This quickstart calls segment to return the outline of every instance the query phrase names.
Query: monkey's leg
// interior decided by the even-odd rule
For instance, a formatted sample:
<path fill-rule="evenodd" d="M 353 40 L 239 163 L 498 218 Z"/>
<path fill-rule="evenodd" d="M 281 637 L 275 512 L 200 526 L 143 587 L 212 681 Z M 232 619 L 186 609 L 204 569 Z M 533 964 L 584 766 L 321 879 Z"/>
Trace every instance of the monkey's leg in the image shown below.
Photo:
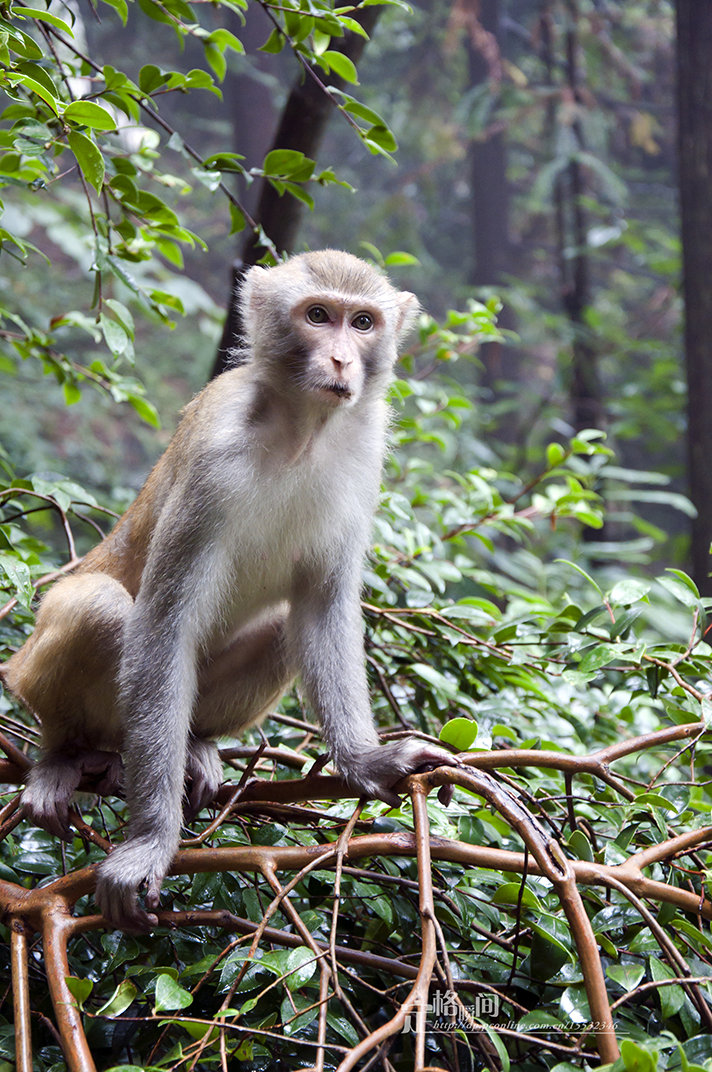
<path fill-rule="evenodd" d="M 121 730 L 116 705 L 116 675 L 125 620 L 133 601 L 125 588 L 113 578 L 99 572 L 67 577 L 50 589 L 40 605 L 35 631 L 22 648 L 3 666 L 1 674 L 4 683 L 41 721 L 44 756 L 30 773 L 22 800 L 26 815 L 36 824 L 65 839 L 70 838 L 69 803 L 84 774 L 104 774 L 98 791 L 115 791 L 120 782 L 121 762 L 116 752 L 121 746 Z"/>
<path fill-rule="evenodd" d="M 223 769 L 216 744 L 212 741 L 193 737 L 189 742 L 186 766 L 186 786 L 183 811 L 185 820 L 189 822 L 205 807 L 211 803 L 217 792 L 223 779 Z"/>
<path fill-rule="evenodd" d="M 243 630 L 214 658 L 205 662 L 199 674 L 197 709 L 193 721 L 187 764 L 188 785 L 186 815 L 191 818 L 213 799 L 222 781 L 222 768 L 213 737 L 236 734 L 260 720 L 286 690 L 295 675 L 294 668 L 288 663 L 284 634 L 285 615 L 279 613 L 267 621 Z"/>
<path fill-rule="evenodd" d="M 70 840 L 73 836 L 69 820 L 69 806 L 73 795 L 85 775 L 103 775 L 94 787 L 98 793 L 107 794 L 115 793 L 120 789 L 122 778 L 122 758 L 115 752 L 93 749 L 77 750 L 74 754 L 57 751 L 48 752 L 30 771 L 22 798 L 23 813 L 35 824 L 64 840 Z"/>

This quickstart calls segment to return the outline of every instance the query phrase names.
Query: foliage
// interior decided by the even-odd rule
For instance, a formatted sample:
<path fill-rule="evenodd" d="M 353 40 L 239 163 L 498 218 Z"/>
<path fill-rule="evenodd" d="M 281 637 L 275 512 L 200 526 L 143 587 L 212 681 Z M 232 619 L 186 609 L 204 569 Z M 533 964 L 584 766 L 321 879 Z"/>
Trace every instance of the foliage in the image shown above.
<path fill-rule="evenodd" d="M 269 251 L 271 244 L 236 196 L 230 180 L 268 181 L 281 193 L 314 204 L 310 190 L 341 183 L 331 168 L 321 169 L 301 152 L 287 148 L 268 153 L 261 167 L 246 167 L 240 154 L 213 146 L 209 154 L 200 153 L 165 117 L 166 103 L 176 96 L 208 92 L 220 100 L 229 56 L 245 52 L 240 39 L 222 22 L 247 8 L 246 0 L 229 0 L 211 5 L 174 0 L 139 5 L 149 33 L 167 26 L 192 58 L 199 47 L 199 64 L 187 70 L 147 62 L 136 72 L 98 61 L 84 51 L 85 25 L 71 6 L 61 12 L 13 3 L 5 4 L 0 22 L 0 85 L 5 105 L 0 118 L 0 183 L 8 202 L 0 238 L 0 252 L 9 266 L 0 281 L 0 371 L 11 375 L 27 360 L 35 361 L 61 384 L 68 404 L 76 402 L 87 383 L 132 406 L 147 422 L 157 424 L 157 416 L 134 372 L 135 314 L 153 319 L 170 328 L 186 309 L 184 290 L 175 276 L 184 266 L 184 250 L 207 249 L 204 239 L 190 226 L 190 201 L 194 187 L 223 196 L 231 220 L 230 234 L 252 226 Z M 345 32 L 366 34 L 347 8 L 334 11 L 328 0 L 316 0 L 308 5 L 264 6 L 274 27 L 261 51 L 272 54 L 288 45 L 310 78 L 334 72 L 350 84 L 356 80 L 353 64 L 337 50 Z M 334 91 L 333 105 L 370 152 L 387 155 L 396 144 L 384 120 L 348 93 Z M 58 257 L 63 264 L 67 255 L 86 282 L 91 301 L 80 309 L 47 307 L 47 278 Z M 102 0 L 98 14 L 125 26 L 136 14 L 126 0 Z M 18 270 L 34 272 L 42 259 L 46 265 L 43 293 L 35 299 L 18 284 Z M 88 350 L 85 362 L 76 356 Z"/>

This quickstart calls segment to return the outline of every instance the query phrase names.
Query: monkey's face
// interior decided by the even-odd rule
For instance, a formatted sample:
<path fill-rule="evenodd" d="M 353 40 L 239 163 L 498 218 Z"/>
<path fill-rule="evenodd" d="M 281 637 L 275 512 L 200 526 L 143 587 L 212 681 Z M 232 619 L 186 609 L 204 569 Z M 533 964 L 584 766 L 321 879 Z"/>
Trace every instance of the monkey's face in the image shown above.
<path fill-rule="evenodd" d="M 347 407 L 354 404 L 362 395 L 365 387 L 380 367 L 389 372 L 392 362 L 387 354 L 389 347 L 385 346 L 387 334 L 384 318 L 376 306 L 370 306 L 361 299 L 351 300 L 337 294 L 322 293 L 309 295 L 297 302 L 290 311 L 290 334 L 297 345 L 293 353 L 299 355 L 293 362 L 296 385 L 328 406 Z"/>
<path fill-rule="evenodd" d="M 269 270 L 256 266 L 247 273 L 241 292 L 243 319 L 252 356 L 275 390 L 288 394 L 296 389 L 301 397 L 331 408 L 350 407 L 362 399 L 384 396 L 397 355 L 397 348 L 419 308 L 413 294 L 396 291 L 382 274 L 356 257 L 339 251 L 327 250 L 299 255 Z"/>

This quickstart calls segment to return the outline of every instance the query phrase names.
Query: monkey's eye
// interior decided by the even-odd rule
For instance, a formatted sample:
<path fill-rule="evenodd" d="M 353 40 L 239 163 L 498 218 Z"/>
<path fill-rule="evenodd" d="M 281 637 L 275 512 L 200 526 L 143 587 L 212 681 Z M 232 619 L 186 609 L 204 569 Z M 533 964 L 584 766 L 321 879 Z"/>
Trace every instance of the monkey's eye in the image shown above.
<path fill-rule="evenodd" d="M 351 323 L 354 328 L 359 331 L 364 332 L 369 331 L 374 325 L 373 317 L 368 313 L 363 312 L 356 315 Z"/>
<path fill-rule="evenodd" d="M 319 325 L 329 323 L 330 319 L 327 310 L 321 306 L 316 305 L 309 308 L 306 313 L 306 317 L 312 324 Z"/>

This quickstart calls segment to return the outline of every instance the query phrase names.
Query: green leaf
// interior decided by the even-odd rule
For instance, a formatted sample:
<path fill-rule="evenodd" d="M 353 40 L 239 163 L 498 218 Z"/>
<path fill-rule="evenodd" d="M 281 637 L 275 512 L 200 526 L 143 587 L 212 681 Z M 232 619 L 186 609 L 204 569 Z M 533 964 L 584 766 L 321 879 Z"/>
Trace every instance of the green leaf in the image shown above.
<path fill-rule="evenodd" d="M 285 44 L 285 35 L 275 27 L 272 31 L 266 42 L 258 49 L 266 53 L 276 54 L 282 51 Z"/>
<path fill-rule="evenodd" d="M 352 84 L 358 84 L 358 77 L 356 68 L 352 60 L 342 53 L 335 50 L 327 50 L 321 55 L 320 59 L 326 62 L 329 68 L 345 81 Z"/>
<path fill-rule="evenodd" d="M 219 81 L 223 81 L 227 70 L 227 62 L 222 50 L 206 41 L 204 43 L 204 51 L 206 60 L 214 72 Z"/>
<path fill-rule="evenodd" d="M 139 87 L 143 93 L 148 95 L 163 86 L 167 82 L 168 76 L 159 67 L 154 64 L 147 64 L 140 69 L 138 83 Z"/>
<path fill-rule="evenodd" d="M 179 1010 L 189 1007 L 193 1001 L 192 994 L 179 985 L 169 974 L 162 972 L 156 980 L 155 995 L 155 1012 Z"/>
<path fill-rule="evenodd" d="M 690 578 L 681 571 L 668 569 L 664 575 L 657 578 L 659 584 L 663 587 L 679 602 L 685 606 L 693 609 L 699 606 L 700 598 L 698 590 Z"/>
<path fill-rule="evenodd" d="M 244 215 L 240 209 L 232 201 L 229 206 L 230 216 L 231 221 L 230 234 L 233 234 L 244 230 L 246 226 L 246 220 Z"/>
<path fill-rule="evenodd" d="M 524 886 L 519 882 L 506 882 L 499 886 L 492 896 L 492 903 L 497 904 L 510 904 L 517 905 L 521 900 L 521 904 L 538 912 L 542 910 L 542 904 L 529 886 Z"/>
<path fill-rule="evenodd" d="M 116 131 L 116 122 L 110 112 L 100 104 L 91 101 L 79 100 L 71 103 L 64 109 L 63 116 L 65 120 L 83 125 L 95 130 L 106 131 Z"/>
<path fill-rule="evenodd" d="M 296 991 L 306 984 L 313 976 L 318 966 L 313 951 L 304 945 L 290 951 L 285 964 L 285 980 L 287 987 L 290 991 Z"/>
<path fill-rule="evenodd" d="M 626 645 L 601 643 L 585 653 L 578 666 L 579 670 L 584 673 L 594 671 L 616 662 L 639 663 L 644 649 L 632 648 Z"/>
<path fill-rule="evenodd" d="M 439 739 L 453 746 L 460 752 L 468 751 L 477 738 L 478 726 L 477 722 L 463 717 L 459 717 L 450 720 L 444 724 L 439 733 Z"/>
<path fill-rule="evenodd" d="M 121 325 L 129 337 L 133 340 L 134 336 L 134 322 L 132 314 L 125 304 L 113 298 L 105 298 L 103 304 L 105 309 L 108 309 L 114 320 Z"/>
<path fill-rule="evenodd" d="M 160 428 L 161 425 L 160 418 L 156 409 L 147 399 L 139 395 L 131 394 L 128 398 L 129 403 L 144 421 L 153 427 Z"/>
<path fill-rule="evenodd" d="M 568 845 L 572 852 L 580 859 L 585 861 L 592 862 L 594 858 L 592 847 L 588 837 L 580 830 L 574 830 L 568 840 Z"/>
<path fill-rule="evenodd" d="M 203 166 L 209 171 L 229 171 L 233 172 L 244 173 L 245 169 L 240 162 L 245 157 L 237 153 L 221 152 L 212 155 L 204 159 Z"/>
<path fill-rule="evenodd" d="M 66 976 L 65 981 L 69 990 L 79 1006 L 81 1008 L 91 993 L 93 988 L 93 982 L 87 978 L 80 978 L 73 976 Z"/>
<path fill-rule="evenodd" d="M 532 973 L 536 979 L 545 980 L 552 979 L 571 958 L 570 950 L 549 931 L 544 927 L 533 923 L 533 933 L 530 953 Z"/>
<path fill-rule="evenodd" d="M 132 346 L 131 339 L 123 326 L 102 313 L 100 317 L 100 324 L 107 346 L 112 353 L 119 355 L 128 352 L 132 352 Z"/>
<path fill-rule="evenodd" d="M 394 251 L 386 256 L 384 262 L 387 267 L 395 266 L 415 266 L 420 265 L 420 261 L 412 254 L 401 251 Z"/>
<path fill-rule="evenodd" d="M 103 185 L 105 173 L 105 166 L 102 154 L 94 142 L 86 135 L 78 131 L 70 131 L 67 137 L 68 143 L 86 180 L 100 193 Z"/>
<path fill-rule="evenodd" d="M 332 89 L 332 93 L 343 101 L 341 107 L 351 114 L 366 121 L 371 127 L 386 127 L 386 123 L 379 113 L 368 107 L 361 102 L 340 90 Z"/>
<path fill-rule="evenodd" d="M 12 16 L 29 18 L 46 22 L 56 27 L 71 38 L 75 37 L 74 36 L 71 26 L 56 15 L 44 9 L 38 9 L 20 6 L 12 6 Z"/>
<path fill-rule="evenodd" d="M 621 1058 L 626 1072 L 656 1072 L 657 1066 L 657 1054 L 655 1056 L 630 1039 L 626 1038 L 621 1041 L 620 1049 L 621 1053 Z"/>
<path fill-rule="evenodd" d="M 699 590 L 693 580 L 685 573 L 679 569 L 667 568 L 666 572 L 677 578 L 683 587 L 686 587 L 699 601 L 700 597 Z"/>
<path fill-rule="evenodd" d="M 362 25 L 355 19 L 343 14 L 339 14 L 339 21 L 346 30 L 363 37 L 367 40 L 369 40 L 369 35 Z"/>
<path fill-rule="evenodd" d="M 589 1004 L 584 986 L 570 986 L 565 989 L 560 1000 L 560 1011 L 564 1020 L 582 1024 L 588 1023 L 591 1019 Z"/>
<path fill-rule="evenodd" d="M 0 72 L 0 85 L 4 84 L 15 85 L 22 85 L 28 93 L 34 94 L 42 99 L 56 115 L 59 115 L 63 104 L 57 98 L 47 87 L 44 83 L 19 72 L 13 71 L 11 72 Z"/>
<path fill-rule="evenodd" d="M 314 206 L 314 201 L 310 194 L 301 187 L 292 182 L 285 182 L 284 187 L 285 191 L 298 200 L 304 203 L 311 210 Z"/>
<path fill-rule="evenodd" d="M 575 570 L 580 574 L 592 585 L 603 599 L 603 591 L 594 579 L 582 568 L 576 564 L 568 560 L 560 558 L 556 558 L 554 562 L 563 564 L 568 566 Z"/>
<path fill-rule="evenodd" d="M 685 1001 L 685 993 L 681 985 L 673 984 L 668 986 L 662 986 L 657 989 L 657 993 L 660 1003 L 663 1019 L 668 1020 L 679 1012 Z M 654 982 L 659 982 L 676 978 L 676 974 L 668 963 L 654 956 L 648 958 L 648 964 Z"/>
<path fill-rule="evenodd" d="M 349 1047 L 354 1048 L 359 1042 L 361 1037 L 351 1020 L 347 1016 L 338 1015 L 333 1012 L 327 1012 L 327 1022 L 337 1035 L 344 1039 Z"/>
<path fill-rule="evenodd" d="M 139 5 L 142 11 L 155 21 L 171 25 L 175 25 L 175 21 L 176 13 L 168 9 L 168 4 L 157 4 L 150 0 L 139 0 Z"/>
<path fill-rule="evenodd" d="M 103 2 L 107 4 L 117 12 L 123 24 L 126 25 L 128 17 L 128 5 L 127 0 L 103 0 Z"/>
<path fill-rule="evenodd" d="M 376 146 L 380 149 L 389 152 L 396 151 L 399 146 L 391 130 L 386 125 L 375 125 L 370 127 L 366 134 L 366 141 Z"/>
<path fill-rule="evenodd" d="M 27 564 L 18 557 L 12 554 L 0 553 L 0 574 L 5 574 L 15 590 L 15 595 L 22 606 L 29 608 L 34 595 L 34 591 L 31 581 L 31 573 Z"/>
<path fill-rule="evenodd" d="M 185 311 L 183 304 L 180 298 L 176 295 L 166 291 L 155 289 L 150 292 L 151 301 L 158 306 L 165 306 L 176 311 L 182 315 Z"/>
<path fill-rule="evenodd" d="M 623 963 L 621 964 L 609 964 L 606 968 L 606 972 L 607 976 L 619 985 L 627 992 L 634 990 L 639 985 L 645 974 L 645 969 L 643 965 L 639 963 Z"/>
<path fill-rule="evenodd" d="M 546 454 L 547 464 L 549 468 L 553 468 L 559 465 L 566 457 L 566 451 L 560 443 L 552 442 L 546 447 Z"/>
<path fill-rule="evenodd" d="M 421 663 L 414 663 L 411 668 L 412 673 L 433 688 L 447 696 L 454 698 L 458 695 L 458 687 L 456 683 L 448 678 L 441 672 L 427 664 Z"/>
<path fill-rule="evenodd" d="M 76 404 L 81 398 L 81 390 L 76 382 L 70 381 L 66 381 L 63 385 L 63 392 L 66 404 L 69 406 Z"/>
<path fill-rule="evenodd" d="M 207 39 L 213 45 L 223 51 L 228 48 L 240 54 L 244 54 L 245 50 L 243 43 L 231 32 L 225 28 L 221 27 L 212 32 Z"/>
<path fill-rule="evenodd" d="M 265 158 L 263 168 L 266 175 L 271 176 L 278 176 L 302 181 L 309 178 L 313 172 L 316 163 L 299 151 L 286 149 L 277 149 L 269 152 Z"/>
<path fill-rule="evenodd" d="M 130 1006 L 136 998 L 138 993 L 137 988 L 131 980 L 124 979 L 116 988 L 110 999 L 96 1011 L 96 1016 L 104 1016 L 110 1018 L 121 1016 Z"/>

